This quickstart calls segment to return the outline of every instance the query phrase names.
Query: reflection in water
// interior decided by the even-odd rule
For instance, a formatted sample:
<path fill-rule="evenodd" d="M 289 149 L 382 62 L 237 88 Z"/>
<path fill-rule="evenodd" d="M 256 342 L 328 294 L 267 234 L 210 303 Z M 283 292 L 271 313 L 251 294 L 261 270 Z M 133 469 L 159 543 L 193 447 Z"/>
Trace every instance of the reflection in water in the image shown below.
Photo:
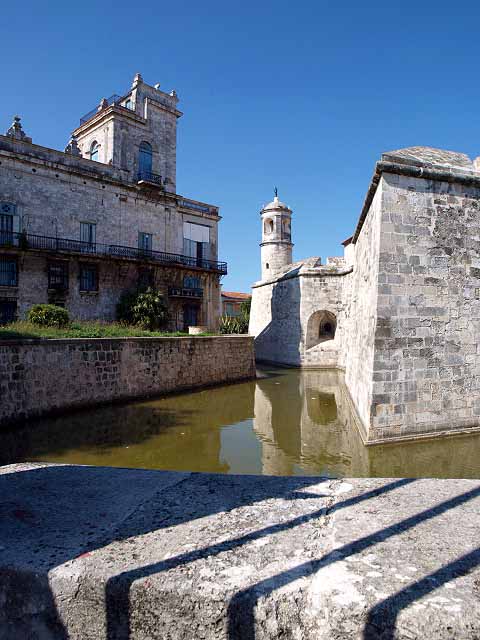
<path fill-rule="evenodd" d="M 299 475 L 407 477 L 480 477 L 480 436 L 468 436 L 411 443 L 364 447 L 356 427 L 341 374 L 334 371 L 262 369 L 256 381 L 248 382 L 149 401 L 84 411 L 59 418 L 32 421 L 23 429 L 13 429 L 0 434 L 0 464 L 31 460 L 83 464 L 226 473 L 254 473 L 270 475 Z"/>

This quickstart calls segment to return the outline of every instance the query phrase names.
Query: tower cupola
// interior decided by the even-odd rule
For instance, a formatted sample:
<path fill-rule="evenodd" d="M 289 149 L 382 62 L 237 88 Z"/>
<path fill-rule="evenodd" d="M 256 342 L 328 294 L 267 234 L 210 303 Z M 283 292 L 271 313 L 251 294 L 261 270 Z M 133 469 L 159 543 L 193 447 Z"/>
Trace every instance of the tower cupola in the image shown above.
<path fill-rule="evenodd" d="M 262 222 L 262 240 L 261 244 L 262 280 L 267 279 L 292 262 L 291 219 L 292 211 L 288 206 L 279 200 L 277 188 L 275 188 L 274 200 L 268 204 L 264 206 L 260 213 Z"/>

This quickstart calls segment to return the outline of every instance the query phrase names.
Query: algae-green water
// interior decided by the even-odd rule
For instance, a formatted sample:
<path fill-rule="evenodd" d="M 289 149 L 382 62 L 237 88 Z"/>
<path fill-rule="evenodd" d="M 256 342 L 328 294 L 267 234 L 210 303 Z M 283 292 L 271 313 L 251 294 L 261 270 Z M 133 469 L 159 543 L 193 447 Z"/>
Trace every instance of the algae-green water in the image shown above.
<path fill-rule="evenodd" d="M 170 470 L 277 475 L 318 475 L 334 477 L 403 477 L 480 478 L 480 435 L 431 439 L 414 442 L 365 447 L 355 426 L 340 373 L 332 371 L 306 371 L 270 368 L 259 370 L 257 380 L 144 401 L 85 410 L 53 418 L 29 421 L 25 427 L 9 429 L 0 434 L 0 465 L 23 461 L 37 461 Z"/>

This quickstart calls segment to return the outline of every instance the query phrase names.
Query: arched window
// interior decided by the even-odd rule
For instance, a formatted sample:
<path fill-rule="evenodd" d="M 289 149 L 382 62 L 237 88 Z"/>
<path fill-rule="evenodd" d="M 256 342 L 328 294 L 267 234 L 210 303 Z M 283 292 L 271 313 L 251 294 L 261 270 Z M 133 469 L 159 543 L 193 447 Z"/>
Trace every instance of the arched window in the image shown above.
<path fill-rule="evenodd" d="M 147 178 L 151 176 L 152 172 L 152 149 L 151 145 L 147 142 L 141 142 L 139 149 L 139 178 Z"/>
<path fill-rule="evenodd" d="M 265 234 L 268 234 L 273 233 L 274 227 L 273 222 L 271 219 L 267 219 L 265 222 L 264 227 Z"/>
<path fill-rule="evenodd" d="M 94 161 L 99 161 L 99 145 L 97 141 L 93 141 L 91 145 L 90 150 L 90 159 Z"/>

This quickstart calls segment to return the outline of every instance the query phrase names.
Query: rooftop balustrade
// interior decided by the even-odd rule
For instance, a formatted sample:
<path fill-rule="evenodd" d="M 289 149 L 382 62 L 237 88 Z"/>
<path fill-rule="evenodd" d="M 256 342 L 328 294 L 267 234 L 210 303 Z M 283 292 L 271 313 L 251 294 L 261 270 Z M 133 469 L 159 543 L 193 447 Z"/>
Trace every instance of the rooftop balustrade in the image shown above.
<path fill-rule="evenodd" d="M 133 104 L 132 106 L 119 105 L 120 102 L 125 99 L 125 96 L 121 96 L 116 94 L 114 94 L 105 100 L 108 106 L 116 105 L 131 111 L 134 110 Z M 90 111 L 80 118 L 80 125 L 84 124 L 102 110 L 99 104 L 95 108 Z"/>

